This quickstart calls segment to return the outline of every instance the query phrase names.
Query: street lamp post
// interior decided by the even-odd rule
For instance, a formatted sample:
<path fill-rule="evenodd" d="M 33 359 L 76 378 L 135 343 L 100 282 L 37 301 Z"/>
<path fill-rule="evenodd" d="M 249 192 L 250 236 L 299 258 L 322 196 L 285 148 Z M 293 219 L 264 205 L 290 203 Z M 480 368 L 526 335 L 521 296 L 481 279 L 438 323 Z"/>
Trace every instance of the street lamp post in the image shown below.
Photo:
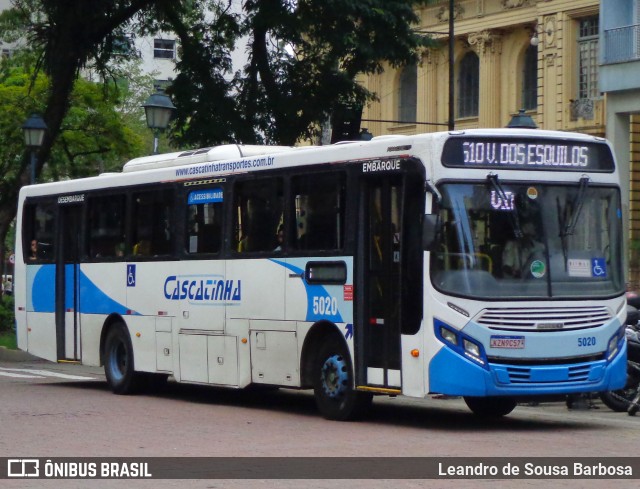
<path fill-rule="evenodd" d="M 370 141 L 372 138 L 373 140 L 373 134 L 371 134 L 368 130 L 368 128 L 361 128 L 360 134 L 359 135 L 359 139 L 362 141 Z"/>
<path fill-rule="evenodd" d="M 27 148 L 30 150 L 30 168 L 31 174 L 30 183 L 32 184 L 36 183 L 36 154 L 38 149 L 42 144 L 47 128 L 46 124 L 40 115 L 34 113 L 26 120 L 22 127 Z"/>
<path fill-rule="evenodd" d="M 147 125 L 152 130 L 154 135 L 153 154 L 158 154 L 159 136 L 161 131 L 163 131 L 168 127 L 169 121 L 173 112 L 176 108 L 173 104 L 169 96 L 165 94 L 163 90 L 158 88 L 156 93 L 152 94 L 145 102 L 142 106 L 145 110 Z"/>
<path fill-rule="evenodd" d="M 537 124 L 533 121 L 532 117 L 527 114 L 526 113 L 525 109 L 520 109 L 518 114 L 514 115 L 506 127 L 509 128 L 518 128 L 533 129 L 537 129 Z"/>

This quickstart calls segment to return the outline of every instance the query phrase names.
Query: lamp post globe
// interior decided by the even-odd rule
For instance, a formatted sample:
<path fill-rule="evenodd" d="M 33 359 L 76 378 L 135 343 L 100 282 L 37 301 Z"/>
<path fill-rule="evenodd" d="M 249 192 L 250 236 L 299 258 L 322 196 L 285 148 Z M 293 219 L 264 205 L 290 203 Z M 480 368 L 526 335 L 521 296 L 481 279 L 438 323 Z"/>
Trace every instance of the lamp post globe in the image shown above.
<path fill-rule="evenodd" d="M 30 148 L 37 147 L 41 147 L 47 127 L 46 124 L 40 115 L 34 113 L 26 120 L 22 127 L 26 146 Z"/>
<path fill-rule="evenodd" d="M 537 129 L 537 126 L 532 117 L 527 114 L 526 113 L 525 109 L 520 109 L 518 114 L 514 115 L 506 127 L 509 128 L 518 128 L 533 129 Z"/>
<path fill-rule="evenodd" d="M 30 151 L 30 155 L 31 159 L 30 164 L 31 176 L 30 181 L 31 185 L 35 183 L 36 163 L 36 153 L 38 148 L 42 145 L 46 131 L 48 129 L 46 124 L 40 115 L 32 113 L 22 126 L 26 146 Z"/>
<path fill-rule="evenodd" d="M 156 93 L 152 94 L 145 102 L 142 106 L 145 110 L 147 125 L 154 133 L 154 139 L 153 154 L 158 154 L 159 133 L 167 128 L 171 117 L 176 108 L 173 104 L 169 96 L 165 94 L 163 90 L 157 89 Z"/>

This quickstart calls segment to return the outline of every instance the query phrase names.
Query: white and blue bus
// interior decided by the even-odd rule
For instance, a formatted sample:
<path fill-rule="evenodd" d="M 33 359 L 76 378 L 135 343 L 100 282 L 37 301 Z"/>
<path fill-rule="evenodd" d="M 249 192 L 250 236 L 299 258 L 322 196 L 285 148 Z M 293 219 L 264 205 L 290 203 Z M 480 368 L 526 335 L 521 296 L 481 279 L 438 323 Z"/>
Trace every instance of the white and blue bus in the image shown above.
<path fill-rule="evenodd" d="M 519 401 L 544 396 L 619 389 L 626 383 L 626 347 L 623 324 L 626 316 L 619 175 L 610 145 L 603 139 L 572 133 L 516 129 L 498 129 L 377 137 L 371 141 L 302 148 L 230 145 L 134 159 L 125 165 L 122 173 L 24 187 L 19 195 L 15 280 L 18 347 L 46 360 L 102 366 L 113 392 L 125 394 L 156 386 L 170 376 L 181 382 L 244 388 L 255 384 L 313 390 L 320 412 L 329 419 L 351 419 L 362 413 L 374 395 L 402 395 L 421 398 L 434 394 L 463 396 L 470 409 L 480 415 L 501 416 L 510 413 Z"/>

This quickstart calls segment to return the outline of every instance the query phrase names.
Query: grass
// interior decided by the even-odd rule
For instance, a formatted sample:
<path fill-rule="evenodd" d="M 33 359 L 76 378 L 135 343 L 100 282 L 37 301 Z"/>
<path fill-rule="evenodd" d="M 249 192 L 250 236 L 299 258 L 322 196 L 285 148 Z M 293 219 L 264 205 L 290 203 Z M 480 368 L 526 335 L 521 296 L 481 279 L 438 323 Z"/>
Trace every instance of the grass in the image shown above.
<path fill-rule="evenodd" d="M 0 347 L 4 346 L 9 349 L 17 349 L 16 335 L 14 331 L 0 331 Z"/>

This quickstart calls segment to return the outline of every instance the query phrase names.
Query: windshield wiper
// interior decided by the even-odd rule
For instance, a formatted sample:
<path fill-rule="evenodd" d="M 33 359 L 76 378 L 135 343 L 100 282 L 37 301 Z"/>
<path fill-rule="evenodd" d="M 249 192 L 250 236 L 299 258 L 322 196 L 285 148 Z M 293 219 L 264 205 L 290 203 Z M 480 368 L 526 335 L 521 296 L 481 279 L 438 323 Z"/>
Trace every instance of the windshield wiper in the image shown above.
<path fill-rule="evenodd" d="M 565 210 L 566 212 L 567 206 L 563 209 L 558 196 L 556 201 L 560 231 L 559 235 L 561 240 L 561 244 L 564 257 L 565 269 L 568 269 L 568 242 L 567 237 L 574 234 L 584 202 L 586 191 L 588 186 L 589 178 L 585 176 L 580 179 L 578 192 L 571 206 L 571 214 L 567 216 Z"/>
<path fill-rule="evenodd" d="M 524 236 L 519 221 L 517 210 L 514 203 L 507 196 L 498 178 L 498 175 L 491 173 L 487 175 L 487 179 L 492 186 L 494 190 L 498 195 L 498 196 L 505 205 L 509 206 L 509 220 L 513 230 L 515 239 L 519 239 Z"/>
<path fill-rule="evenodd" d="M 565 237 L 574 234 L 584 203 L 587 189 L 590 177 L 584 176 L 580 180 L 580 185 L 577 196 L 574 200 L 572 207 L 572 212 L 568 221 L 561 232 L 561 237 Z"/>

